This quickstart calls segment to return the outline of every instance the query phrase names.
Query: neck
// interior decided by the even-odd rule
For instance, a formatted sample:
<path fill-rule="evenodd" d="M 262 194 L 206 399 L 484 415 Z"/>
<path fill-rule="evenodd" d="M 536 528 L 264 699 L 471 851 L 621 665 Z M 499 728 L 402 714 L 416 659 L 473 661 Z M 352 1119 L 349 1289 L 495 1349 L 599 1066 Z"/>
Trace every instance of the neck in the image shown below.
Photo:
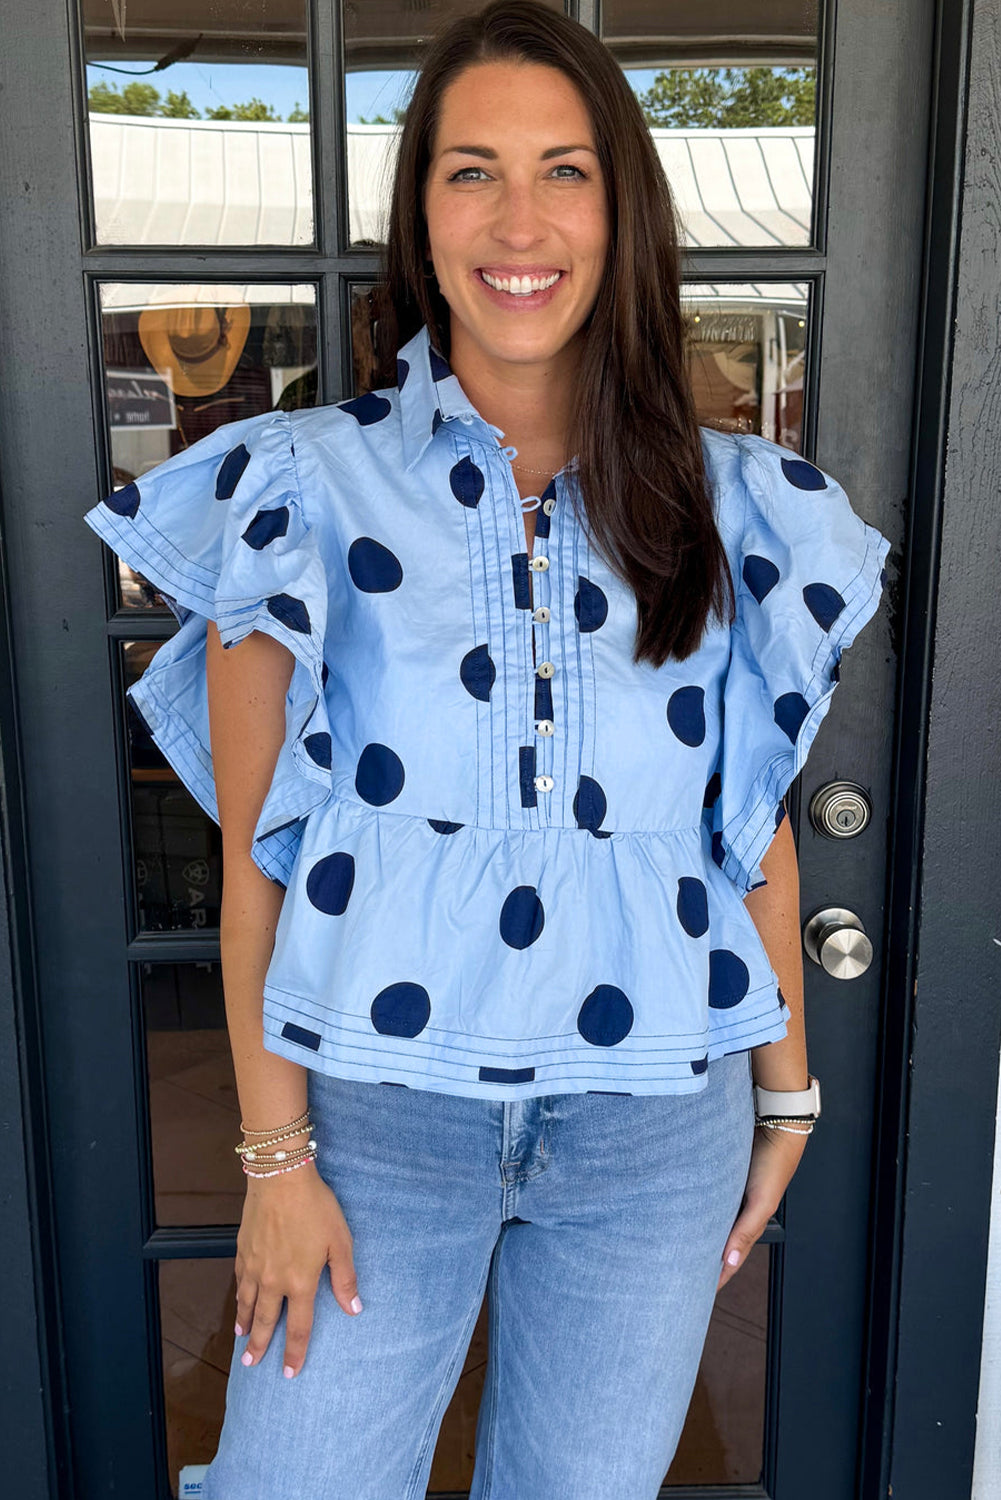
<path fill-rule="evenodd" d="M 579 350 L 575 339 L 551 360 L 521 364 L 491 360 L 469 339 L 464 330 L 453 322 L 449 363 L 467 397 L 485 420 L 503 431 L 505 444 L 514 446 L 527 465 L 556 472 L 570 457 L 566 443 Z"/>

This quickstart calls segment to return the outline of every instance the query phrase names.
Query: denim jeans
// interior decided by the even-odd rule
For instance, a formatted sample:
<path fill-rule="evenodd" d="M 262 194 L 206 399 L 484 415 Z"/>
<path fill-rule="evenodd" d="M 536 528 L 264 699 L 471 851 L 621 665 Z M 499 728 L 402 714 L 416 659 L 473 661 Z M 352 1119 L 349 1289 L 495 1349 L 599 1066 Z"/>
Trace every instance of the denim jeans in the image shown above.
<path fill-rule="evenodd" d="M 261 1364 L 246 1369 L 239 1363 L 247 1338 L 236 1339 L 220 1446 L 204 1482 L 206 1500 L 415 1500 L 424 1496 L 442 1415 L 457 1383 L 484 1293 L 489 1291 L 489 1357 L 477 1428 L 473 1500 L 653 1500 L 674 1455 L 697 1374 L 725 1245 L 745 1187 L 754 1128 L 749 1051 L 709 1061 L 705 1091 L 684 1095 L 561 1094 L 510 1102 L 473 1099 L 411 1088 L 342 1080 L 311 1072 L 309 1082 L 320 1171 L 337 1196 L 351 1230 L 362 1314 L 351 1318 L 335 1303 L 326 1273 L 320 1278 L 312 1335 L 304 1366 L 292 1381 L 282 1377 L 284 1314 Z"/>

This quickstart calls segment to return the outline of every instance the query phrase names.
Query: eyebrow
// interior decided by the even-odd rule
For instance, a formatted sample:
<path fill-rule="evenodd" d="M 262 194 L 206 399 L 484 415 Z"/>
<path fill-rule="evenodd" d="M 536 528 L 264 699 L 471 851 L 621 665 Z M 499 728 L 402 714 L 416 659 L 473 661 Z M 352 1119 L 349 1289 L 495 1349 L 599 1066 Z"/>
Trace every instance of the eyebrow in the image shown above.
<path fill-rule="evenodd" d="M 446 148 L 440 153 L 442 156 L 453 153 L 470 155 L 489 160 L 496 160 L 498 156 L 497 152 L 488 147 L 472 145 L 458 145 Z M 590 146 L 582 145 L 568 145 L 551 147 L 541 153 L 540 160 L 547 160 L 559 156 L 579 151 L 586 152 L 593 155 L 598 155 Z"/>

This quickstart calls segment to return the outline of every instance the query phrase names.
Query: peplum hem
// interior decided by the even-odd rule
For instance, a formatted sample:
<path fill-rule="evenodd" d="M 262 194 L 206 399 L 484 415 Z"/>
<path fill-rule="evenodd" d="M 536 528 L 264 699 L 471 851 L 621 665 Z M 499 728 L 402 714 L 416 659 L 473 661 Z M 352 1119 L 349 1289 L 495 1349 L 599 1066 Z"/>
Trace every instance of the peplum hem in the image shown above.
<path fill-rule="evenodd" d="M 781 1039 L 790 1016 L 757 931 L 737 890 L 713 861 L 707 827 L 595 839 L 586 829 L 498 830 L 379 811 L 335 794 L 308 819 L 283 907 L 264 991 L 265 1044 L 271 1051 L 333 1075 L 408 1084 L 484 1098 L 516 1098 L 551 1092 L 687 1093 L 702 1090 L 708 1059 Z"/>

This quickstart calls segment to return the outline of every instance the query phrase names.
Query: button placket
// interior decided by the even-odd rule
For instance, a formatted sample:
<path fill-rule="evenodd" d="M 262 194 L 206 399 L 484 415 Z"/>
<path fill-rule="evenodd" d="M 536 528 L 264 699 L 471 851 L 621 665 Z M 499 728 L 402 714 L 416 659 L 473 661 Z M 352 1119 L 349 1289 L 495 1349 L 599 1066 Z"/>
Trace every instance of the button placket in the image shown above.
<path fill-rule="evenodd" d="M 548 551 L 550 527 L 537 528 L 533 541 L 533 552 L 529 566 L 534 578 L 532 624 L 536 663 L 535 721 L 534 725 L 537 749 L 537 790 L 544 796 L 548 819 L 552 821 L 552 804 L 549 795 L 555 788 L 554 768 L 557 725 L 554 711 L 552 684 L 559 670 L 550 655 L 554 633 L 551 628 L 552 618 L 553 581 Z M 541 507 L 547 518 L 552 514 L 552 503 L 544 500 Z"/>

